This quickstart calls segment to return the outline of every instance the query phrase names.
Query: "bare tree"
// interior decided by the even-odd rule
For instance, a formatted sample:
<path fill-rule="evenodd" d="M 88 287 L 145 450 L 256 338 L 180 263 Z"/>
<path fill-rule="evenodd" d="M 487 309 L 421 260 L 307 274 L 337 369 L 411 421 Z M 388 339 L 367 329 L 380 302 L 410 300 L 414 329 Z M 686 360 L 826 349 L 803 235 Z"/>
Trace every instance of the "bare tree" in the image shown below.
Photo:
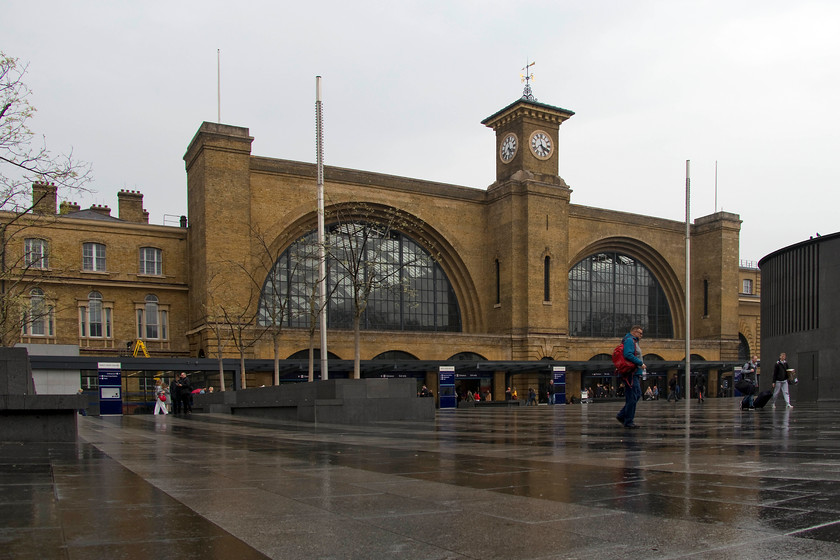
<path fill-rule="evenodd" d="M 208 293 L 207 297 L 208 301 L 204 306 L 204 324 L 208 330 L 212 333 L 215 338 L 216 354 L 218 362 L 220 391 L 225 391 L 226 387 L 224 375 L 224 353 L 227 345 L 230 340 L 228 325 L 224 319 L 224 314 L 217 303 L 223 301 L 226 294 L 221 293 L 223 289 L 224 285 L 217 280 L 218 271 L 210 268 L 207 284 Z"/>
<path fill-rule="evenodd" d="M 48 151 L 44 142 L 36 143 L 36 137 L 28 126 L 36 111 L 27 101 L 31 92 L 23 80 L 28 68 L 17 59 L 0 52 L 0 345 L 9 346 L 18 341 L 21 333 L 28 325 L 40 325 L 55 312 L 48 300 L 40 297 L 38 285 L 49 275 L 49 269 L 55 270 L 55 259 L 50 267 L 44 266 L 45 260 L 49 258 L 47 248 L 26 247 L 23 252 L 13 250 L 24 232 L 56 218 L 54 208 L 49 214 L 39 211 L 43 198 L 58 192 L 64 193 L 81 191 L 90 179 L 90 165 L 73 160 L 72 155 L 56 156 Z M 40 197 L 30 197 L 32 183 L 50 185 Z"/>
<path fill-rule="evenodd" d="M 217 335 L 226 335 L 238 352 L 240 363 L 241 388 L 246 389 L 245 353 L 262 337 L 264 329 L 258 326 L 258 311 L 259 289 L 246 272 L 246 266 L 241 263 L 222 262 L 224 263 L 212 263 L 209 269 L 215 270 L 211 275 L 210 289 L 208 293 L 210 297 L 213 321 L 218 327 Z M 223 278 L 218 272 L 219 266 L 228 270 Z M 238 278 L 232 279 L 230 272 L 237 271 Z"/>
<path fill-rule="evenodd" d="M 331 318 L 341 323 L 343 314 L 350 313 L 354 338 L 354 365 L 353 378 L 360 379 L 360 339 L 361 321 L 373 296 L 384 292 L 411 293 L 418 278 L 416 274 L 436 258 L 431 245 L 422 235 L 420 224 L 417 220 L 399 209 L 362 203 L 350 203 L 331 207 L 331 213 L 335 223 L 330 229 L 327 242 L 331 267 L 330 280 L 335 286 L 330 308 L 332 314 Z M 427 247 L 416 246 L 415 250 L 408 250 L 399 237 L 404 234 L 413 234 L 411 238 Z"/>
<path fill-rule="evenodd" d="M 280 347 L 285 326 L 293 321 L 298 326 L 304 317 L 308 318 L 309 342 L 309 357 L 308 380 L 314 381 L 314 334 L 318 326 L 318 317 L 321 311 L 321 307 L 318 301 L 317 290 L 319 279 L 319 254 L 317 237 L 313 234 L 302 236 L 283 251 L 281 247 L 275 248 L 267 237 L 257 228 L 252 228 L 252 234 L 258 253 L 255 260 L 260 263 L 255 273 L 249 275 L 261 291 L 259 323 L 272 338 L 274 354 L 275 385 L 279 383 Z"/>

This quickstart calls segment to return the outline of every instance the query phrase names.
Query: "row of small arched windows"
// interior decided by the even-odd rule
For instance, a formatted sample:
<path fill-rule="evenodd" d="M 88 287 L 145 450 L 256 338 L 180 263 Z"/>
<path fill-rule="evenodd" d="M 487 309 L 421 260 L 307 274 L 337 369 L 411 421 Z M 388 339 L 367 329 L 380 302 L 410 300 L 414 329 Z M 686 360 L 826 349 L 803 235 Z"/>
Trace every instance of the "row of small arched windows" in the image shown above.
<path fill-rule="evenodd" d="M 78 301 L 79 323 L 79 338 L 113 339 L 114 303 L 103 299 L 102 293 L 91 290 L 86 300 Z M 22 324 L 22 335 L 32 337 L 55 337 L 55 305 L 38 286 L 29 290 L 29 300 L 24 312 Z M 168 340 L 168 306 L 160 304 L 158 296 L 149 293 L 144 299 L 144 303 L 135 303 L 136 325 L 136 337 L 145 340 Z"/>

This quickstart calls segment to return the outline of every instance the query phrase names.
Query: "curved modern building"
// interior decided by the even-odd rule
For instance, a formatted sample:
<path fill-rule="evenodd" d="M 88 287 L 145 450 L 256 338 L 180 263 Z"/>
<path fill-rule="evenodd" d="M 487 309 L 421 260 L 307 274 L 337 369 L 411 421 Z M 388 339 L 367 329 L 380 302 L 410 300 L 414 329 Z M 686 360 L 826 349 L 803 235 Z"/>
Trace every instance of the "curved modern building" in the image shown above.
<path fill-rule="evenodd" d="M 840 400 L 840 313 L 840 296 L 837 291 L 840 284 L 840 232 L 829 235 L 818 236 L 771 253 L 759 261 L 762 287 L 761 300 L 761 359 L 763 367 L 762 388 L 768 388 L 772 382 L 772 367 L 782 352 L 786 353 L 788 364 L 796 370 L 798 382 L 791 390 L 793 400 L 814 401 L 835 401 Z"/>

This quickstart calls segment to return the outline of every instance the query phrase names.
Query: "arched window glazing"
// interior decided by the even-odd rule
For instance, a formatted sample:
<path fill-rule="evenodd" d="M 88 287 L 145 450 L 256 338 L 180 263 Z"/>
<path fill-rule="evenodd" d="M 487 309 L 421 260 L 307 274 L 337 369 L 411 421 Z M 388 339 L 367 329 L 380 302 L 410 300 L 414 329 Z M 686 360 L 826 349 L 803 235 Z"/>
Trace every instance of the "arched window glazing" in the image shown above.
<path fill-rule="evenodd" d="M 372 287 L 360 320 L 362 329 L 417 331 L 462 331 L 459 306 L 450 282 L 437 262 L 414 240 L 400 232 L 390 231 L 379 236 L 367 223 L 332 224 L 328 229 L 327 290 L 329 297 L 327 313 L 329 328 L 351 328 L 355 309 L 353 279 L 347 271 L 346 262 L 358 258 L 357 250 L 363 251 L 360 280 L 371 280 Z M 260 304 L 260 323 L 305 328 L 311 324 L 318 274 L 318 252 L 316 231 L 300 238 L 285 251 L 275 263 L 263 286 Z M 349 238 L 359 235 L 360 230 L 365 230 L 364 245 Z"/>
<path fill-rule="evenodd" d="M 639 324 L 644 328 L 646 337 L 673 338 L 673 324 L 669 305 L 659 282 L 647 268 L 633 257 L 615 252 L 604 252 L 587 257 L 575 265 L 569 272 L 569 327 L 571 336 L 592 337 L 619 337 L 625 334 L 632 325 Z"/>

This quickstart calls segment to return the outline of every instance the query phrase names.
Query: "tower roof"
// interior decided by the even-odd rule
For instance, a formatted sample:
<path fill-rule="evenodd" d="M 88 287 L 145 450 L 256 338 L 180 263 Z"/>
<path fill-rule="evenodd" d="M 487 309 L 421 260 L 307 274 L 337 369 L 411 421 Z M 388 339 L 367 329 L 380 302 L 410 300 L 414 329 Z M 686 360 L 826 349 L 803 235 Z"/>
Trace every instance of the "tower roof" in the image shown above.
<path fill-rule="evenodd" d="M 576 113 L 572 111 L 532 100 L 521 98 L 481 121 L 482 124 L 494 129 L 520 115 L 527 114 L 536 118 L 554 122 L 558 125 Z"/>

